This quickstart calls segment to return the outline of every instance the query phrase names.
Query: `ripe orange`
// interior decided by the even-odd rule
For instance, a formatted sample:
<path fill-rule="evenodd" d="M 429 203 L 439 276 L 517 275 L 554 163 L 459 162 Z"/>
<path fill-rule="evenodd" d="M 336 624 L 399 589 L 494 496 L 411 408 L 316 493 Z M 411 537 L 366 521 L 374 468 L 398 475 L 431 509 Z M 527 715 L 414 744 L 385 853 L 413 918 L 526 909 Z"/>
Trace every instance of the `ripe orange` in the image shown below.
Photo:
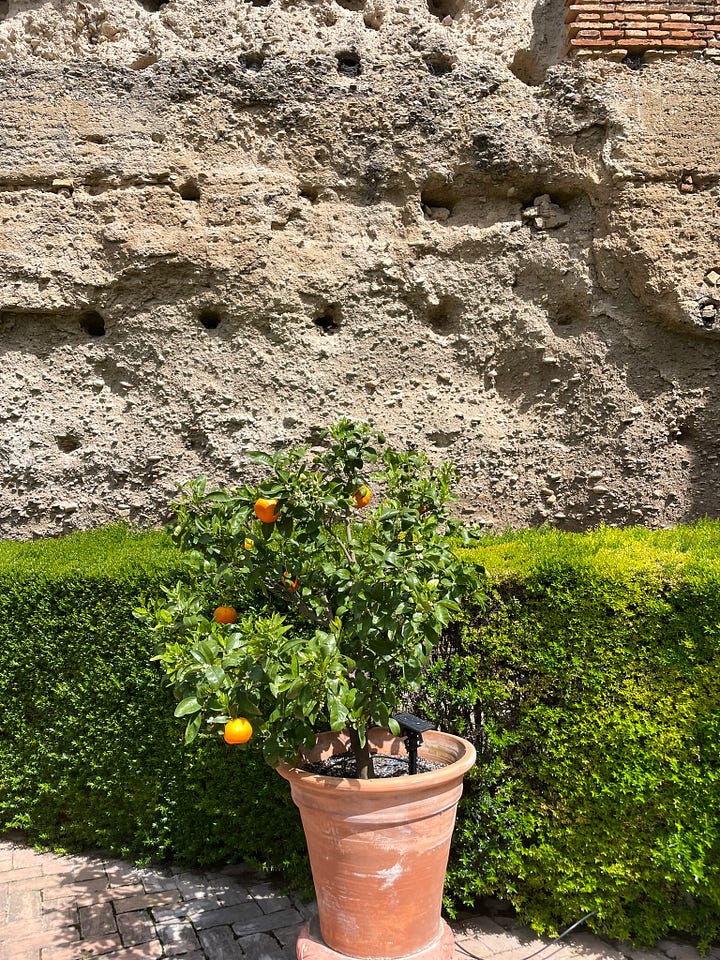
<path fill-rule="evenodd" d="M 280 508 L 275 513 L 275 509 L 278 503 L 278 499 L 269 499 L 259 498 L 254 505 L 254 511 L 256 516 L 264 523 L 272 523 L 276 521 L 280 515 Z"/>
<path fill-rule="evenodd" d="M 363 508 L 371 501 L 372 493 L 369 487 L 365 485 L 362 485 L 355 491 L 354 496 L 357 508 Z"/>
<path fill-rule="evenodd" d="M 213 616 L 213 620 L 218 623 L 227 625 L 234 623 L 237 619 L 237 611 L 231 606 L 218 606 L 214 611 Z"/>
<path fill-rule="evenodd" d="M 245 743 L 251 738 L 253 731 L 251 724 L 246 718 L 241 717 L 232 719 L 225 724 L 223 737 L 228 744 L 234 744 Z"/>
<path fill-rule="evenodd" d="M 282 582 L 286 589 L 290 592 L 294 592 L 298 589 L 299 583 L 299 579 L 296 575 L 293 579 L 291 574 L 285 571 L 282 577 Z"/>

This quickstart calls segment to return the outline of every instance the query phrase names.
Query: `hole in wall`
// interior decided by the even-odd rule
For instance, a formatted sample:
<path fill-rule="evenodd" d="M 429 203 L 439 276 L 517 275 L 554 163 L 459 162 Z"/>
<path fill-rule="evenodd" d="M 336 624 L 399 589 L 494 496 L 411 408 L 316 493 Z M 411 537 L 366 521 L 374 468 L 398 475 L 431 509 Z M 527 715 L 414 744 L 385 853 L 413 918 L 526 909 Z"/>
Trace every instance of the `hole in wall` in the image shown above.
<path fill-rule="evenodd" d="M 216 329 L 219 327 L 221 320 L 221 314 L 218 308 L 212 307 L 205 307 L 200 310 L 198 317 L 200 323 L 203 328 L 210 330 Z"/>
<path fill-rule="evenodd" d="M 708 329 L 714 327 L 719 318 L 720 308 L 720 303 L 712 299 L 708 298 L 700 302 L 699 308 L 700 318 L 703 325 Z"/>
<path fill-rule="evenodd" d="M 249 0 L 249 5 L 256 7 L 266 7 L 270 5 L 270 0 Z M 248 0 L 245 1 L 248 2 Z"/>
<path fill-rule="evenodd" d="M 384 12 L 377 6 L 365 10 L 363 17 L 363 21 L 366 28 L 377 31 L 381 28 L 384 18 Z"/>
<path fill-rule="evenodd" d="M 455 206 L 456 200 L 449 185 L 440 184 L 432 187 L 427 187 L 421 191 L 420 204 L 425 219 L 440 222 L 445 221 L 451 217 Z"/>
<path fill-rule="evenodd" d="M 246 70 L 254 72 L 259 72 L 263 66 L 265 61 L 265 57 L 261 52 L 253 51 L 245 54 L 242 59 Z"/>
<path fill-rule="evenodd" d="M 590 314 L 590 307 L 582 290 L 575 290 L 574 294 L 548 305 L 547 310 L 548 319 L 555 329 L 556 336 L 565 337 L 572 337 L 581 334 L 585 325 L 581 321 L 578 327 L 578 321 L 587 320 Z"/>
<path fill-rule="evenodd" d="M 323 334 L 333 334 L 340 328 L 340 313 L 338 305 L 330 305 L 324 309 L 313 318 L 314 325 L 320 329 Z"/>
<path fill-rule="evenodd" d="M 447 17 L 454 19 L 461 13 L 465 5 L 464 0 L 428 0 L 427 4 L 430 14 L 436 17 L 442 21 Z"/>
<path fill-rule="evenodd" d="M 305 199 L 314 204 L 318 202 L 319 194 L 319 188 L 313 185 L 307 184 L 302 184 L 300 188 L 299 195 L 301 198 Z"/>
<path fill-rule="evenodd" d="M 183 432 L 183 439 L 187 448 L 193 450 L 202 450 L 207 448 L 208 444 L 208 438 L 206 433 L 198 424 L 190 424 Z"/>
<path fill-rule="evenodd" d="M 54 437 L 58 448 L 61 452 L 68 453 L 73 452 L 81 447 L 81 440 L 77 435 L 69 431 L 68 433 Z"/>
<path fill-rule="evenodd" d="M 426 313 L 427 322 L 435 332 L 445 335 L 452 333 L 456 330 L 461 310 L 461 301 L 453 295 L 447 295 L 440 298 L 437 304 L 428 305 Z"/>
<path fill-rule="evenodd" d="M 0 20 L 5 19 L 9 16 L 9 0 L 0 0 Z"/>
<path fill-rule="evenodd" d="M 360 11 L 366 6 L 366 0 L 336 0 L 339 6 L 350 11 Z"/>
<path fill-rule="evenodd" d="M 628 53 L 621 62 L 631 70 L 637 71 L 642 69 L 648 65 L 645 62 L 645 51 L 637 51 L 632 53 Z"/>
<path fill-rule="evenodd" d="M 182 200 L 196 202 L 200 200 L 200 190 L 196 181 L 192 179 L 188 179 L 178 186 L 178 192 Z"/>
<path fill-rule="evenodd" d="M 82 313 L 79 319 L 79 323 L 82 330 L 91 337 L 100 337 L 105 335 L 106 331 L 104 318 L 97 311 L 91 310 Z"/>
<path fill-rule="evenodd" d="M 140 5 L 149 12 L 154 13 L 159 12 L 160 9 L 168 3 L 168 0 L 139 0 Z"/>
<path fill-rule="evenodd" d="M 342 75 L 350 77 L 356 77 L 360 75 L 361 71 L 361 64 L 360 57 L 355 53 L 348 51 L 343 51 L 336 54 L 337 64 L 337 71 Z"/>
<path fill-rule="evenodd" d="M 434 54 L 425 58 L 425 61 L 428 72 L 431 76 L 440 77 L 448 74 L 454 69 L 454 65 L 448 57 L 441 54 Z"/>

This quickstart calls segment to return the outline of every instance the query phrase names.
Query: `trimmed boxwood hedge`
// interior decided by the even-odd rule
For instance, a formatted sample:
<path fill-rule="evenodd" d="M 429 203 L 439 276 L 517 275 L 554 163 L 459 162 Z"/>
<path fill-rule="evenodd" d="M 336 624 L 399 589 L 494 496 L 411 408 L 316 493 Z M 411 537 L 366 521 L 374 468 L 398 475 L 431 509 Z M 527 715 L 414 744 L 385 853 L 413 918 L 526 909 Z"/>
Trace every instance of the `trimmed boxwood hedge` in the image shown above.
<path fill-rule="evenodd" d="M 467 622 L 446 641 L 429 676 L 426 697 L 417 708 L 476 740 L 480 759 L 466 786 L 447 889 L 449 897 L 470 904 L 483 893 L 508 897 L 537 930 L 553 931 L 595 910 L 590 926 L 606 935 L 650 943 L 674 930 L 710 943 L 720 935 L 720 524 L 706 522 L 669 531 L 603 529 L 580 535 L 549 531 L 527 531 L 487 540 L 469 554 L 486 568 L 493 589 L 490 608 L 468 614 Z"/>
<path fill-rule="evenodd" d="M 585 535 L 531 530 L 483 540 L 467 554 L 487 570 L 491 599 L 485 610 L 470 610 L 447 634 L 415 708 L 446 728 L 469 735 L 478 745 L 479 763 L 466 782 L 447 885 L 448 903 L 473 905 L 484 895 L 506 896 L 540 931 L 559 928 L 594 910 L 590 925 L 599 932 L 648 943 L 675 930 L 711 942 L 720 932 L 720 524 L 707 522 L 670 531 L 600 529 Z M 195 864 L 244 859 L 302 881 L 308 876 L 301 827 L 283 781 L 265 766 L 258 751 L 226 747 L 220 740 L 198 740 L 190 749 L 182 746 L 182 726 L 172 719 L 174 702 L 151 658 L 153 639 L 131 613 L 140 599 L 185 576 L 181 557 L 163 534 L 114 527 L 58 540 L 0 544 L 0 827 L 22 827 L 36 843 L 66 848 L 101 847 L 139 860 L 168 857 Z"/>
<path fill-rule="evenodd" d="M 132 613 L 141 597 L 159 594 L 161 586 L 184 576 L 181 556 L 166 536 L 157 532 L 139 533 L 119 525 L 55 540 L 0 544 L 0 827 L 24 828 L 33 842 L 65 849 L 103 848 L 141 861 L 166 856 L 196 864 L 245 859 L 267 869 L 305 873 L 304 841 L 299 820 L 282 781 L 254 751 L 232 750 L 220 741 L 206 739 L 187 749 L 182 744 L 182 727 L 173 718 L 174 700 L 151 657 L 155 640 Z"/>

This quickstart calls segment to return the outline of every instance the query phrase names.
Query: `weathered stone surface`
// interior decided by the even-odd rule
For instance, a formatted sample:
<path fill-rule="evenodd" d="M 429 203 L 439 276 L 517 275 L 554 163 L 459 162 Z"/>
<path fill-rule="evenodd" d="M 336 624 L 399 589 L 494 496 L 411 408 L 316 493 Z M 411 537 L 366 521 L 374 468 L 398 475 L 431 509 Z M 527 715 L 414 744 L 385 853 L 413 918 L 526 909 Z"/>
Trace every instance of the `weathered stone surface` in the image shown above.
<path fill-rule="evenodd" d="M 119 517 L 158 522 L 177 481 L 204 473 L 224 484 L 254 476 L 244 451 L 315 440 L 318 429 L 343 413 L 372 420 L 399 444 L 412 443 L 459 464 L 462 514 L 487 526 L 545 521 L 573 530 L 604 521 L 660 525 L 718 511 L 717 459 L 720 304 L 720 102 L 717 64 L 682 56 L 634 69 L 604 59 L 563 63 L 563 4 L 461 0 L 300 4 L 110 0 L 106 4 L 10 1 L 0 29 L 0 346 L 0 535 L 18 537 L 64 532 Z M 523 215 L 540 197 L 553 226 Z M 594 493 L 587 464 L 599 471 L 610 496 Z"/>

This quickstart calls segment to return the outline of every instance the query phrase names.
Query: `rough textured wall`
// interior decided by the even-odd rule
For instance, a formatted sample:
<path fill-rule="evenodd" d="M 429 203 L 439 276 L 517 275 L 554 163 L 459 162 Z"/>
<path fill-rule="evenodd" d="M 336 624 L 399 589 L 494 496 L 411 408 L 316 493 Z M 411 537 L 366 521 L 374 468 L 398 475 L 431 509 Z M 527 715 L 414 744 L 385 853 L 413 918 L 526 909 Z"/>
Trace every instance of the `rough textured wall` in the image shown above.
<path fill-rule="evenodd" d="M 313 440 L 320 428 L 341 414 L 370 419 L 400 444 L 413 443 L 461 467 L 461 510 L 497 527 L 546 521 L 574 530 L 605 521 L 659 525 L 718 511 L 718 361 L 720 354 L 720 67 L 709 59 L 684 57 L 643 66 L 605 61 L 562 62 L 566 44 L 562 0 L 497 4 L 492 0 L 321 0 L 314 2 L 83 2 L 0 2 L 0 348 L 0 534 L 17 537 L 57 532 L 122 516 L 155 522 L 178 480 L 204 473 L 229 484 L 249 475 L 243 450 Z"/>

